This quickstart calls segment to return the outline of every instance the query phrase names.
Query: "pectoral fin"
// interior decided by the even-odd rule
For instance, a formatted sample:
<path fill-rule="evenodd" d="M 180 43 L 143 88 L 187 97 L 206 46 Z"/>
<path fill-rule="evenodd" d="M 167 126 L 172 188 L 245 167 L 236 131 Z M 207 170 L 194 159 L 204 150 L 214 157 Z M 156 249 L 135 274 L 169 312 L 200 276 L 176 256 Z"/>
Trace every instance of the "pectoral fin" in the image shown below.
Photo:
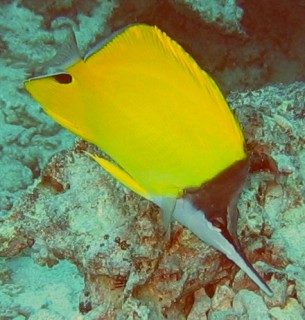
<path fill-rule="evenodd" d="M 168 241 L 170 239 L 171 229 L 171 223 L 177 200 L 176 198 L 172 197 L 165 197 L 153 196 L 151 199 L 152 203 L 153 202 L 161 208 L 162 214 L 162 221 L 164 226 L 166 230 L 166 237 Z"/>

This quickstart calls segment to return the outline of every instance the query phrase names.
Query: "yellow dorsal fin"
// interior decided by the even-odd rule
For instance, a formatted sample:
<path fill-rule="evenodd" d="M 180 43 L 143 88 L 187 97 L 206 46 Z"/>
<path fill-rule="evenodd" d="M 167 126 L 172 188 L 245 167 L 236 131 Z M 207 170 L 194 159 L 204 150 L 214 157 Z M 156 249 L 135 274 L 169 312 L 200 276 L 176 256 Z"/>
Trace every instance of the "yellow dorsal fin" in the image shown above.
<path fill-rule="evenodd" d="M 197 80 L 201 77 L 203 72 L 195 61 L 178 43 L 174 41 L 164 32 L 155 26 L 151 26 L 143 24 L 137 24 L 124 28 L 118 35 L 114 37 L 99 50 L 91 54 L 86 61 L 91 66 L 105 64 L 105 61 L 113 61 L 114 65 L 116 65 L 118 60 L 120 66 L 124 65 L 128 67 L 128 63 L 138 56 L 137 64 L 140 68 L 135 70 L 140 71 L 142 62 L 146 63 L 141 70 L 146 69 L 152 74 L 159 74 L 161 69 L 159 63 L 165 63 L 163 71 L 170 70 L 169 62 L 175 65 L 175 69 L 179 66 L 181 74 L 185 73 Z M 152 56 L 151 65 L 148 65 L 145 57 Z M 155 63 L 158 63 L 157 69 L 156 67 Z M 141 62 L 141 55 L 143 60 Z"/>
<path fill-rule="evenodd" d="M 85 152 L 109 173 L 116 179 L 136 193 L 140 195 L 149 200 L 151 200 L 149 195 L 147 191 L 142 188 L 130 175 L 113 163 L 109 161 L 102 157 Z"/>

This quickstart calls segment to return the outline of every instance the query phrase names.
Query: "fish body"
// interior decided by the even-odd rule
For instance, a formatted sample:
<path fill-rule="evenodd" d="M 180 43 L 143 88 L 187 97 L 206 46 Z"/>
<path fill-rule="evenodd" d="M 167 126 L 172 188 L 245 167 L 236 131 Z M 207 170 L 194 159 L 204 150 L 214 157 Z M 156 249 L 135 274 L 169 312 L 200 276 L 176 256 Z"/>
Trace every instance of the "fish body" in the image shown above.
<path fill-rule="evenodd" d="M 230 222 L 236 219 L 236 203 L 247 174 L 248 156 L 245 150 L 244 138 L 240 127 L 217 86 L 211 77 L 199 67 L 193 58 L 177 43 L 156 27 L 139 24 L 129 26 L 118 32 L 108 41 L 99 46 L 84 58 L 73 59 L 70 65 L 56 66 L 55 72 L 33 78 L 25 83 L 25 87 L 51 117 L 65 127 L 86 140 L 96 145 L 115 161 L 111 162 L 95 155 L 91 155 L 98 163 L 116 178 L 135 192 L 160 206 L 167 228 L 172 217 L 194 232 L 197 236 L 225 254 L 242 268 L 266 293 L 271 294 L 270 290 L 243 255 L 233 240 L 228 238 L 213 222 L 222 223 L 224 230 L 229 230 L 229 234 L 235 233 L 235 224 Z M 221 194 L 216 202 L 212 189 Z M 222 190 L 228 188 L 233 189 L 224 196 Z M 201 202 L 198 198 L 206 199 Z"/>

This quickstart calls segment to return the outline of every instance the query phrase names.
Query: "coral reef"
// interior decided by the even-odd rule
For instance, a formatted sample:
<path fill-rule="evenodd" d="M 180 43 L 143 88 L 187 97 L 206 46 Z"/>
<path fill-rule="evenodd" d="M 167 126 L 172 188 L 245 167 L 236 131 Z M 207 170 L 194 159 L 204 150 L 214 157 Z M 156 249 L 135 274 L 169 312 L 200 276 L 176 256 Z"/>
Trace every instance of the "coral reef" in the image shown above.
<path fill-rule="evenodd" d="M 304 80 L 304 7 L 300 1 L 290 3 L 283 1 L 237 1 L 224 1 L 154 0 L 97 0 L 83 1 L 77 0 L 36 2 L 27 0 L 4 0 L 0 5 L 0 254 L 0 319 L 11 319 L 159 319 L 305 319 L 305 262 L 301 244 L 304 239 L 304 181 L 305 177 L 304 126 L 305 85 L 293 81 Z M 124 25 L 138 22 L 156 24 L 184 46 L 205 70 L 211 72 L 225 92 L 235 89 L 249 89 L 235 91 L 227 97 L 246 133 L 248 149 L 254 154 L 251 176 L 240 200 L 239 238 L 247 255 L 275 293 L 271 298 L 260 293 L 252 282 L 228 260 L 174 222 L 170 242 L 165 236 L 158 209 L 119 185 L 81 151 L 94 148 L 81 141 L 74 144 L 75 137 L 55 124 L 23 90 L 23 80 L 43 69 L 44 63 L 55 55 L 69 28 L 73 29 L 82 55 L 96 43 Z M 286 85 L 264 86 L 271 82 L 285 82 Z"/>
<path fill-rule="evenodd" d="M 304 317 L 304 271 L 305 262 L 300 244 L 305 229 L 302 225 L 304 220 L 304 171 L 302 162 L 304 129 L 304 109 L 305 86 L 299 82 L 289 86 L 272 86 L 256 91 L 234 92 L 228 97 L 245 131 L 248 148 L 254 155 L 253 171 L 239 202 L 240 218 L 238 231 L 241 243 L 257 270 L 265 274 L 268 283 L 274 292 L 274 297 L 268 297 L 257 291 L 256 286 L 226 258 L 204 244 L 179 225 L 174 224 L 171 240 L 167 241 L 157 208 L 120 185 L 81 151 L 94 148 L 79 140 L 74 148 L 55 155 L 42 173 L 42 177 L 15 205 L 8 220 L 1 222 L 0 256 L 14 256 L 23 250 L 39 264 L 54 267 L 62 260 L 67 260 L 76 266 L 86 282 L 79 305 L 79 312 L 84 314 L 84 319 L 96 319 L 101 316 L 110 319 L 163 319 L 168 318 L 195 319 L 209 313 L 209 319 L 224 319 L 229 316 L 242 315 L 248 319 L 258 319 L 256 310 L 260 309 L 260 319 L 283 318 L 288 314 L 294 314 L 296 319 Z"/>
<path fill-rule="evenodd" d="M 123 317 L 136 311 L 154 314 L 162 319 L 161 311 L 171 316 L 183 308 L 187 308 L 189 297 L 194 290 L 211 282 L 219 271 L 221 256 L 208 247 L 180 226 L 174 226 L 171 244 L 165 242 L 165 231 L 162 226 L 157 208 L 122 187 L 87 156 L 79 152 L 77 146 L 76 150 L 66 151 L 54 156 L 44 171 L 40 182 L 30 193 L 17 202 L 9 219 L 2 226 L 0 256 L 14 255 L 26 247 L 31 247 L 30 254 L 38 264 L 51 266 L 57 264 L 59 260 L 66 259 L 76 265 L 85 279 L 85 288 L 83 300 L 80 304 L 80 310 L 85 313 L 103 304 L 103 316 L 108 317 L 112 314 Z M 224 269 L 223 275 L 229 273 Z"/>
<path fill-rule="evenodd" d="M 220 0 L 209 1 L 193 0 L 177 0 L 176 2 L 184 3 L 190 6 L 192 10 L 197 11 L 205 22 L 214 24 L 218 28 L 223 28 L 227 33 L 243 32 L 240 25 L 241 17 L 242 19 L 243 10 L 237 5 L 235 0 L 224 1 Z"/>
<path fill-rule="evenodd" d="M 16 198 L 20 195 L 20 191 L 26 189 L 40 175 L 40 171 L 45 165 L 51 155 L 72 145 L 73 136 L 63 130 L 43 113 L 39 105 L 34 103 L 23 91 L 23 82 L 26 76 L 26 60 L 33 59 L 36 63 L 49 57 L 52 47 L 46 43 L 50 36 L 47 32 L 41 31 L 42 18 L 35 15 L 28 10 L 20 7 L 15 3 L 1 7 L 0 16 L 1 41 L 6 50 L 1 50 L 0 73 L 1 90 L 0 95 L 0 125 L 1 129 L 0 142 L 1 153 L 0 158 L 0 177 L 2 182 L 0 186 L 0 212 L 7 212 L 12 206 Z M 46 41 L 42 43 L 41 39 Z M 27 21 L 31 21 L 30 25 Z"/>
<path fill-rule="evenodd" d="M 20 320 L 25 319 L 52 319 L 56 320 L 73 319 L 77 319 L 79 313 L 77 299 L 72 304 L 69 297 L 79 296 L 83 288 L 83 281 L 75 266 L 66 261 L 61 262 L 52 268 L 38 266 L 30 257 L 21 257 L 9 260 L 5 263 L 0 263 L 0 282 L 1 286 L 0 295 L 0 319 L 16 319 Z"/>

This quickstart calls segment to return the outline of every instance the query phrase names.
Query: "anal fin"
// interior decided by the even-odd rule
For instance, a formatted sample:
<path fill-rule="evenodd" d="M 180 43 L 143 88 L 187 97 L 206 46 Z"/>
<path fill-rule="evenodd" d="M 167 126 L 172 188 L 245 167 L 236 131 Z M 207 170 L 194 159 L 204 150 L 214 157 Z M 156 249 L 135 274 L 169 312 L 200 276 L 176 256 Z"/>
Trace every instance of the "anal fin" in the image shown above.
<path fill-rule="evenodd" d="M 138 184 L 127 172 L 122 169 L 117 165 L 109 161 L 102 157 L 85 152 L 93 159 L 102 167 L 116 179 L 124 185 L 136 193 L 149 200 L 151 200 L 149 195 L 147 191 Z"/>

